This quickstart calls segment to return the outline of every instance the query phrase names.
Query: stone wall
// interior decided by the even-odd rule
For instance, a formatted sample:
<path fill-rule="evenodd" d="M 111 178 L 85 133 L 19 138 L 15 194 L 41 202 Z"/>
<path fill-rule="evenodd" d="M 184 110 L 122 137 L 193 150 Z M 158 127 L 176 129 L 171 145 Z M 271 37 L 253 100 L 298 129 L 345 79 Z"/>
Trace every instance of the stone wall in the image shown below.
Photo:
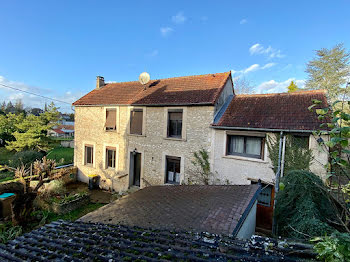
<path fill-rule="evenodd" d="M 201 106 L 183 107 L 183 139 L 174 139 L 166 138 L 167 116 L 167 107 L 136 107 L 143 108 L 144 118 L 144 131 L 143 135 L 133 135 L 129 134 L 129 124 L 131 106 L 117 106 L 117 131 L 104 131 L 105 117 L 105 107 L 91 106 L 77 106 L 75 110 L 75 139 L 74 162 L 78 169 L 78 179 L 84 182 L 88 182 L 88 175 L 97 174 L 101 176 L 100 184 L 102 188 L 118 191 L 122 191 L 127 189 L 129 185 L 129 169 L 130 153 L 134 150 L 141 153 L 142 164 L 141 173 L 141 187 L 151 185 L 164 184 L 165 180 L 165 166 L 166 156 L 170 156 L 181 157 L 181 182 L 186 181 L 192 167 L 191 161 L 193 156 L 193 152 L 197 151 L 203 148 L 210 151 L 211 139 L 211 133 L 210 124 L 213 120 L 214 106 Z M 105 169 L 105 146 L 112 146 L 117 147 L 117 163 L 115 169 Z M 90 166 L 84 165 L 84 144 L 94 145 L 94 165 Z"/>

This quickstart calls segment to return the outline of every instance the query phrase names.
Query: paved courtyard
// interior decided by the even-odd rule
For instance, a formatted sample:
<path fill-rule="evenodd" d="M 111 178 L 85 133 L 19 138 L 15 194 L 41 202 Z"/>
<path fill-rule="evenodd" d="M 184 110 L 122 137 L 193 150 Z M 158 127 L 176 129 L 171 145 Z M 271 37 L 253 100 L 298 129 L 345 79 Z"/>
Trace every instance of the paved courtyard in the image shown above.
<path fill-rule="evenodd" d="M 154 186 L 145 188 L 115 201 L 99 209 L 80 218 L 80 221 L 87 222 L 96 222 L 108 224 L 118 224 L 148 228 L 173 229 L 184 231 L 190 230 L 197 231 L 205 231 L 218 234 L 231 234 L 258 189 L 258 185 L 209 186 L 182 186 Z"/>

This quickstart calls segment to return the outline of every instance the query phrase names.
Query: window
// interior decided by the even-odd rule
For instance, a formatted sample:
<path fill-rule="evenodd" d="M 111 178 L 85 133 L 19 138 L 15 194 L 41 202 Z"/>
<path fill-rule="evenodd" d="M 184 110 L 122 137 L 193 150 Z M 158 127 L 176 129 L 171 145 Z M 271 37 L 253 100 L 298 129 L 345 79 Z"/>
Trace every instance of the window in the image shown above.
<path fill-rule="evenodd" d="M 181 138 L 182 136 L 182 118 L 183 114 L 182 110 L 177 110 L 175 111 L 169 111 L 168 114 L 168 137 Z"/>
<path fill-rule="evenodd" d="M 294 135 L 292 136 L 293 140 L 293 144 L 304 149 L 309 149 L 309 138 L 308 136 L 298 135 Z"/>
<path fill-rule="evenodd" d="M 114 147 L 107 147 L 106 150 L 106 168 L 115 168 L 116 162 L 116 148 Z"/>
<path fill-rule="evenodd" d="M 181 158 L 177 157 L 166 157 L 166 183 L 180 184 L 180 166 Z"/>
<path fill-rule="evenodd" d="M 142 135 L 143 114 L 143 110 L 141 109 L 135 109 L 131 111 L 130 118 L 130 134 L 133 134 Z"/>
<path fill-rule="evenodd" d="M 106 116 L 105 129 L 108 131 L 112 131 L 116 130 L 116 109 L 106 109 Z"/>
<path fill-rule="evenodd" d="M 227 138 L 227 155 L 235 155 L 248 157 L 262 159 L 263 157 L 263 143 L 264 139 L 262 137 L 244 136 L 232 135 L 228 135 Z"/>
<path fill-rule="evenodd" d="M 268 185 L 263 185 L 262 191 L 260 193 L 258 197 L 258 204 L 265 206 L 271 206 L 271 200 L 272 190 L 272 186 Z"/>
<path fill-rule="evenodd" d="M 85 145 L 85 165 L 93 165 L 93 146 L 91 145 Z"/>

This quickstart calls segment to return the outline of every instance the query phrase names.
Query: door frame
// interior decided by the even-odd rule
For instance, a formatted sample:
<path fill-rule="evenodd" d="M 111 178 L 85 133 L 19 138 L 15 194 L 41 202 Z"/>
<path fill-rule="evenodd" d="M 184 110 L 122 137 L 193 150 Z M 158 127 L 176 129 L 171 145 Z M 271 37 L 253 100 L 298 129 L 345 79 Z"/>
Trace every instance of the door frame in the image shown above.
<path fill-rule="evenodd" d="M 131 188 L 129 187 L 133 186 L 133 174 L 130 172 L 133 172 L 132 168 L 133 160 L 131 157 L 132 152 L 134 151 L 141 154 L 141 161 L 140 180 L 140 188 L 144 187 L 143 186 L 143 182 L 144 166 L 144 150 L 137 148 L 133 147 L 129 147 L 127 152 L 128 152 L 128 159 L 127 163 L 129 174 L 128 188 Z"/>

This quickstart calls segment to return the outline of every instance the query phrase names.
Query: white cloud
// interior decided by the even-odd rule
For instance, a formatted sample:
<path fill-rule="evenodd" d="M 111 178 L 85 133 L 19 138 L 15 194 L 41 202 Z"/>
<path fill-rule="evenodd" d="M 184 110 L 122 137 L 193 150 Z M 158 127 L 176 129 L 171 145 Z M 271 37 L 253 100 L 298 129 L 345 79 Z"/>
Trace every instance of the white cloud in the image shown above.
<path fill-rule="evenodd" d="M 241 26 L 242 25 L 247 23 L 249 21 L 247 19 L 243 19 L 241 20 L 240 21 Z"/>
<path fill-rule="evenodd" d="M 8 80 L 4 76 L 0 76 L 0 84 L 2 84 L 25 91 L 33 93 L 47 97 L 70 103 L 74 102 L 84 94 L 81 92 L 76 92 L 68 91 L 63 94 L 56 94 L 53 90 L 44 88 L 31 86 L 21 82 Z M 10 101 L 14 104 L 17 100 L 21 99 L 25 107 L 38 107 L 43 108 L 46 102 L 48 105 L 52 100 L 44 98 L 31 94 L 8 88 L 0 85 L 0 103 L 3 101 L 7 102 Z M 55 105 L 61 108 L 60 110 L 64 112 L 71 112 L 71 106 L 65 103 L 61 103 L 57 101 L 53 101 Z"/>
<path fill-rule="evenodd" d="M 164 37 L 168 35 L 172 32 L 174 31 L 174 29 L 170 27 L 161 27 L 160 30 L 161 33 Z"/>
<path fill-rule="evenodd" d="M 263 66 L 261 66 L 258 64 L 254 64 L 244 69 L 236 71 L 237 70 L 231 70 L 231 71 L 233 75 L 235 74 L 237 79 L 238 77 L 242 76 L 241 75 L 256 71 L 260 70 L 264 70 L 272 67 L 276 65 L 276 63 L 268 63 Z"/>
<path fill-rule="evenodd" d="M 260 44 L 258 43 L 256 43 L 249 48 L 249 51 L 251 55 L 256 55 L 260 54 L 268 56 L 270 58 L 282 58 L 286 55 L 282 54 L 281 50 L 279 50 L 275 49 L 270 46 L 269 46 L 266 48 Z"/>
<path fill-rule="evenodd" d="M 294 81 L 298 88 L 304 88 L 305 86 L 305 80 L 297 80 L 294 78 L 290 78 L 286 80 L 279 82 L 274 80 L 270 80 L 262 83 L 255 89 L 255 93 L 277 93 L 286 92 L 289 85 L 291 81 Z"/>
<path fill-rule="evenodd" d="M 178 12 L 175 16 L 172 16 L 172 21 L 177 24 L 181 24 L 185 22 L 188 19 L 183 15 L 185 14 L 181 11 L 182 12 Z"/>
<path fill-rule="evenodd" d="M 276 63 L 269 63 L 265 64 L 262 68 L 261 66 L 261 69 L 267 69 L 272 67 L 276 65 Z"/>
<path fill-rule="evenodd" d="M 242 73 L 246 74 L 247 73 L 255 71 L 259 69 L 260 69 L 260 65 L 258 64 L 254 64 L 250 66 L 242 71 Z"/>
<path fill-rule="evenodd" d="M 145 55 L 148 57 L 154 57 L 158 55 L 159 53 L 159 51 L 157 50 L 153 50 L 153 51 Z"/>

